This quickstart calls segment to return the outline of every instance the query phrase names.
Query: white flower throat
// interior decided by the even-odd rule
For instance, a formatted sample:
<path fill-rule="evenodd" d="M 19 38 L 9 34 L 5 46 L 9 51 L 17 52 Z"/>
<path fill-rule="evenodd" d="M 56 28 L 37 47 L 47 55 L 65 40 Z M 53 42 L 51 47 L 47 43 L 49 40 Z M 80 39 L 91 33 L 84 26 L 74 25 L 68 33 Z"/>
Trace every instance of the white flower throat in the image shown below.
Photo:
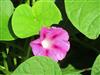
<path fill-rule="evenodd" d="M 43 49 L 44 48 L 50 48 L 51 46 L 51 41 L 46 39 L 45 38 L 42 42 Z"/>

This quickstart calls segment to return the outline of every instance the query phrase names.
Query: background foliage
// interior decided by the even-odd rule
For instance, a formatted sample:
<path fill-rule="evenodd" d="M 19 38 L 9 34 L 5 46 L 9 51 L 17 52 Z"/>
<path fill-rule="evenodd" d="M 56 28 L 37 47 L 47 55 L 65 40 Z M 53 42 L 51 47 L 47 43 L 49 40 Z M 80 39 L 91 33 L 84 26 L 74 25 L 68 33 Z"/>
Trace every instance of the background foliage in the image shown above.
<path fill-rule="evenodd" d="M 94 0 L 96 1 L 90 0 L 74 0 L 76 1 L 70 0 L 0 0 L 0 75 L 15 75 L 19 73 L 36 75 L 40 72 L 41 74 L 46 75 L 47 73 L 51 75 L 99 75 L 100 73 L 100 68 L 99 70 L 100 64 L 100 46 L 99 48 L 100 42 L 100 36 L 99 38 L 100 30 L 100 12 L 100 0 Z M 71 47 L 69 52 L 65 59 L 57 63 L 50 59 L 46 57 L 32 57 L 32 54 L 31 49 L 29 45 L 30 41 L 35 39 L 39 37 L 39 30 L 44 26 L 48 27 L 53 26 L 58 26 L 63 28 L 69 32 L 70 37 Z"/>

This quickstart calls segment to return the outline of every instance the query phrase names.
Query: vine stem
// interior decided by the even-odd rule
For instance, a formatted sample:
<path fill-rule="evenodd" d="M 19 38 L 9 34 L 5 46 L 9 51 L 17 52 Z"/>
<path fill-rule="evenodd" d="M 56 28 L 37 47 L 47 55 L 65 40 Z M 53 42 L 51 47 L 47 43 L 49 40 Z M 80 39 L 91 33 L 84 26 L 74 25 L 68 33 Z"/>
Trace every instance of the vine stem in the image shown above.
<path fill-rule="evenodd" d="M 80 72 L 82 73 L 83 72 L 92 70 L 92 68 L 84 68 L 86 69 L 82 69 Z"/>
<path fill-rule="evenodd" d="M 25 60 L 29 58 L 30 56 L 31 51 L 31 47 L 29 45 L 29 40 L 26 39 L 24 47 L 24 50 L 28 51 L 27 52 L 25 59 Z"/>
<path fill-rule="evenodd" d="M 2 54 L 4 61 L 5 73 L 4 71 L 5 75 L 10 75 L 10 73 L 7 62 L 6 60 L 7 56 L 5 52 L 2 52 Z M 7 47 L 6 49 L 8 49 Z"/>
<path fill-rule="evenodd" d="M 28 6 L 33 6 L 33 4 L 34 4 L 36 0 L 27 0 L 26 3 L 30 5 Z"/>
<path fill-rule="evenodd" d="M 5 67 L 0 65 L 0 71 L 1 71 L 5 74 L 6 74 L 5 69 Z"/>
<path fill-rule="evenodd" d="M 26 0 L 28 1 L 26 3 L 30 5 L 30 0 Z"/>
<path fill-rule="evenodd" d="M 29 46 L 27 54 L 26 59 L 29 58 L 31 50 L 31 48 Z"/>

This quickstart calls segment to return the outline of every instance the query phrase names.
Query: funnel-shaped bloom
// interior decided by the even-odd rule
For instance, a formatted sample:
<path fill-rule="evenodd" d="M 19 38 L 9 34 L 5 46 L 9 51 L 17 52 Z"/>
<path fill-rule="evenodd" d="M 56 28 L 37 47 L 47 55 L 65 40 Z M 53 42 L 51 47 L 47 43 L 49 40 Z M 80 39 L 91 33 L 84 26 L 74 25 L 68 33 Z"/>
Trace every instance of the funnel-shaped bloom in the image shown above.
<path fill-rule="evenodd" d="M 53 27 L 49 29 L 44 27 L 44 28 L 41 29 L 40 34 L 40 38 L 39 38 L 35 40 L 31 41 L 30 45 L 32 48 L 33 54 L 36 56 L 47 56 L 51 58 L 56 61 L 61 60 L 64 58 L 69 50 L 70 46 L 70 44 L 68 40 L 69 40 L 69 36 L 67 32 L 68 31 L 66 31 L 63 29 L 59 27 Z"/>

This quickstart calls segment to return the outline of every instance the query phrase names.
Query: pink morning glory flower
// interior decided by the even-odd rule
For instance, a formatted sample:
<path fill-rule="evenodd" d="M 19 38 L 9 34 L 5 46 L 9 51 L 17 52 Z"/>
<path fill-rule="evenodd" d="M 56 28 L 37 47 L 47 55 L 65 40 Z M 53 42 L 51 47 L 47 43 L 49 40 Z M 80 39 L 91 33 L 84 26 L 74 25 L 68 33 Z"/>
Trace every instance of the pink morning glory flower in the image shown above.
<path fill-rule="evenodd" d="M 32 51 L 35 56 L 47 56 L 56 61 L 61 60 L 64 58 L 69 50 L 70 46 L 70 44 L 68 40 L 69 40 L 69 36 L 67 32 L 68 31 L 66 31 L 63 29 L 59 27 L 53 27 L 49 28 L 43 27 L 40 32 L 40 37 L 38 39 L 31 41 L 30 46 L 32 47 Z"/>

